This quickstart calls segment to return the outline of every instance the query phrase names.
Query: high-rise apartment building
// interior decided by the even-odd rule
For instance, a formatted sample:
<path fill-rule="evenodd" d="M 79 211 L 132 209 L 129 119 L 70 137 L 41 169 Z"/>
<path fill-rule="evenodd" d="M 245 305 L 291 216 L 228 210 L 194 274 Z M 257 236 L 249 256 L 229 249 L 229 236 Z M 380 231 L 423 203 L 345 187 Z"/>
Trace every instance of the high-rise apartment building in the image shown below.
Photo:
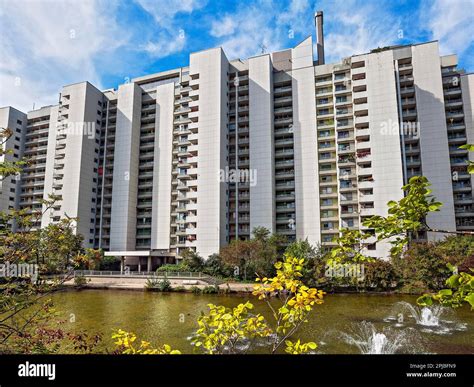
<path fill-rule="evenodd" d="M 2 183 L 1 208 L 40 208 L 38 200 L 53 192 L 61 198 L 52 210 L 44 214 L 39 228 L 66 216 L 78 218 L 78 232 L 84 235 L 86 246 L 102 248 L 110 255 L 122 256 L 132 269 L 151 270 L 160 264 L 174 261 L 184 249 L 194 249 L 204 257 L 217 252 L 233 238 L 249 238 L 254 227 L 262 226 L 291 240 L 304 239 L 330 248 L 341 228 L 362 228 L 363 219 L 374 214 L 387 215 L 387 201 L 402 198 L 401 186 L 412 176 L 422 174 L 432 182 L 434 194 L 444 204 L 440 212 L 430 215 L 428 222 L 434 228 L 446 230 L 474 230 L 474 215 L 472 189 L 473 177 L 467 173 L 467 161 L 474 157 L 458 146 L 474 142 L 473 104 L 474 96 L 474 75 L 458 70 L 456 56 L 439 56 L 437 42 L 379 49 L 332 64 L 314 60 L 312 37 L 291 49 L 263 54 L 243 60 L 229 60 L 220 47 L 190 54 L 189 66 L 134 79 L 115 90 L 100 91 L 87 82 L 62 87 L 59 104 L 24 113 L 9 107 L 0 109 L 0 125 L 16 131 L 7 146 L 16 150 L 12 158 L 28 157 L 32 161 L 19 178 Z M 389 246 L 385 243 L 367 245 L 367 254 L 386 258 Z M 431 233 L 425 238 L 432 240 L 441 236 Z"/>

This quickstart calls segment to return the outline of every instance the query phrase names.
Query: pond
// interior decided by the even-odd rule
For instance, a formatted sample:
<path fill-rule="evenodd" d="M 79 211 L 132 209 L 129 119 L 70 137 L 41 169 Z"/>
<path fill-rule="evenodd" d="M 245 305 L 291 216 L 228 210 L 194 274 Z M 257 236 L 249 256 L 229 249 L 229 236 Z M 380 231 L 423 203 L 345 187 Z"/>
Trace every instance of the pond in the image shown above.
<path fill-rule="evenodd" d="M 441 354 L 474 353 L 474 314 L 467 306 L 456 310 L 441 307 L 421 308 L 416 306 L 416 297 L 407 295 L 327 294 L 323 305 L 316 306 L 297 336 L 304 341 L 315 341 L 318 345 L 315 353 L 337 354 L 348 353 L 437 353 Z M 168 344 L 184 353 L 195 353 L 189 339 L 197 326 L 196 320 L 201 311 L 207 311 L 207 304 L 212 303 L 232 307 L 249 299 L 255 306 L 255 311 L 270 319 L 267 306 L 250 295 L 207 295 L 187 293 L 157 293 L 117 290 L 90 290 L 68 291 L 54 295 L 53 300 L 60 317 L 68 321 L 63 327 L 76 332 L 82 330 L 103 335 L 103 340 L 96 352 L 103 352 L 105 348 L 113 348 L 112 331 L 119 328 L 136 333 L 139 339 L 150 341 L 154 345 Z M 263 353 L 267 349 L 262 346 L 253 346 L 248 352 Z"/>

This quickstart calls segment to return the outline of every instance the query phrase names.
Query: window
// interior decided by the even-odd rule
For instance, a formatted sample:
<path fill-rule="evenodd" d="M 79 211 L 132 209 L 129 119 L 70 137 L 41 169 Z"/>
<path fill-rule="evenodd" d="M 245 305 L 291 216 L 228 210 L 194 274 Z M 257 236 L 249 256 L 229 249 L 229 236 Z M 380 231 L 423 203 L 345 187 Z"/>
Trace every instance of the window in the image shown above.
<path fill-rule="evenodd" d="M 20 125 L 22 125 L 22 121 L 21 120 L 17 120 L 17 124 Z"/>

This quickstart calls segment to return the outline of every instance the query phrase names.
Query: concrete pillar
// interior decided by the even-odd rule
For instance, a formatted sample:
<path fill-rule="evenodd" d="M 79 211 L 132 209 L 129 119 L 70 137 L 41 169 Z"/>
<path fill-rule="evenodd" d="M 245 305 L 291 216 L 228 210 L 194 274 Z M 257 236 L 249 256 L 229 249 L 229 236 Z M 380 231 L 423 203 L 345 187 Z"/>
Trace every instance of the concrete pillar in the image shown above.
<path fill-rule="evenodd" d="M 150 272 L 152 271 L 152 259 L 150 255 L 147 260 L 147 271 Z"/>
<path fill-rule="evenodd" d="M 123 273 L 125 264 L 125 258 L 123 257 L 121 257 L 120 260 L 121 261 L 120 268 L 121 273 Z"/>
<path fill-rule="evenodd" d="M 138 271 L 140 274 L 141 270 L 141 257 L 138 257 Z"/>

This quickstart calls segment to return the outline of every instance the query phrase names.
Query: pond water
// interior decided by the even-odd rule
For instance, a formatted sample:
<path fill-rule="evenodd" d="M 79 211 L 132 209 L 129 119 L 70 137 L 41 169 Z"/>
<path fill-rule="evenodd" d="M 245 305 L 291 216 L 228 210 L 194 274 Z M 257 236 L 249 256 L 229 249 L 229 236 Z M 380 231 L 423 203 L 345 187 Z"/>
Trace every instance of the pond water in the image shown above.
<path fill-rule="evenodd" d="M 474 353 L 474 314 L 467 306 L 456 310 L 441 307 L 421 308 L 415 305 L 416 296 L 399 295 L 332 294 L 327 294 L 324 303 L 314 308 L 307 322 L 296 336 L 304 341 L 315 341 L 318 345 L 315 353 L 339 354 L 344 353 Z M 150 341 L 154 345 L 168 344 L 184 353 L 194 353 L 189 339 L 197 326 L 196 320 L 201 311 L 208 311 L 207 304 L 212 303 L 232 307 L 249 299 L 255 306 L 255 312 L 261 313 L 271 321 L 267 305 L 250 295 L 197 295 L 189 293 L 157 293 L 117 290 L 82 290 L 64 292 L 54 295 L 53 300 L 60 317 L 69 321 L 62 327 L 74 331 L 84 330 L 90 333 L 102 333 L 103 340 L 96 352 L 102 352 L 107 348 L 113 348 L 112 331 L 119 328 L 136 333 L 139 339 Z M 266 352 L 266 347 L 254 346 L 249 352 Z"/>

